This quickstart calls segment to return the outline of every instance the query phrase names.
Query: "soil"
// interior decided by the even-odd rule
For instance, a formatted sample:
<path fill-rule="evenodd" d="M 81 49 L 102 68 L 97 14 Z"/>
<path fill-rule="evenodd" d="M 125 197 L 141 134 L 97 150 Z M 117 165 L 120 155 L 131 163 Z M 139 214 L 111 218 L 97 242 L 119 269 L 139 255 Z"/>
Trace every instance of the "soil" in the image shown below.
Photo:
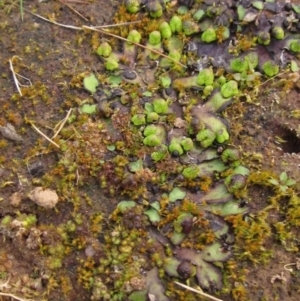
<path fill-rule="evenodd" d="M 75 26 L 112 24 L 115 11 L 120 5 L 118 1 L 109 0 L 81 3 L 70 1 L 24 1 L 26 10 L 22 21 L 16 1 L 0 1 L 1 53 L 0 76 L 0 127 L 11 122 L 22 141 L 0 136 L 0 218 L 34 215 L 38 221 L 35 230 L 43 232 L 42 241 L 32 239 L 32 247 L 27 239 L 34 236 L 33 230 L 25 237 L 14 229 L 6 232 L 2 226 L 0 233 L 0 284 L 9 279 L 6 286 L 0 285 L 0 292 L 34 300 L 91 300 L 91 289 L 85 286 L 92 274 L 85 275 L 83 271 L 91 263 L 86 258 L 87 246 L 92 246 L 101 261 L 101 240 L 86 232 L 88 219 L 97 212 L 101 212 L 101 228 L 104 232 L 110 229 L 110 217 L 122 196 L 106 196 L 95 179 L 85 177 L 90 181 L 72 191 L 75 201 L 71 198 L 71 194 L 64 198 L 52 209 L 37 206 L 27 196 L 34 187 L 47 185 L 49 189 L 57 190 L 55 179 L 59 174 L 57 163 L 60 157 L 58 150 L 35 130 L 33 125 L 49 137 L 53 136 L 57 125 L 64 119 L 70 108 L 80 106 L 88 96 L 81 83 L 84 74 L 88 71 L 100 73 L 104 70 L 103 63 L 94 53 L 100 38 L 106 38 L 87 30 L 76 30 L 54 25 L 30 13 L 34 12 L 56 22 Z M 244 164 L 254 172 L 262 170 L 267 171 L 276 177 L 286 170 L 289 177 L 298 181 L 293 192 L 299 195 L 300 165 L 300 127 L 299 119 L 300 99 L 299 94 L 300 86 L 298 78 L 289 88 L 282 87 L 273 80 L 263 84 L 257 97 L 252 103 L 242 99 L 228 107 L 223 113 L 231 125 L 231 143 L 244 152 Z M 231 279 L 231 291 L 225 291 L 218 295 L 220 299 L 228 301 L 240 300 L 267 301 L 279 300 L 298 301 L 300 293 L 300 261 L 299 223 L 286 229 L 290 235 L 285 242 L 279 240 L 273 225 L 279 222 L 287 223 L 283 209 L 289 201 L 282 196 L 278 202 L 278 210 L 271 208 L 268 214 L 267 222 L 272 232 L 261 247 L 273 253 L 265 263 L 248 260 L 237 262 L 237 279 Z M 52 233 L 70 220 L 78 221 L 76 241 L 76 250 L 64 248 L 65 257 L 62 264 L 58 261 L 55 269 L 55 251 L 51 252 L 49 247 L 55 239 Z M 251 208 L 249 218 L 270 205 L 270 197 L 275 195 L 271 185 L 256 185 L 254 180 L 249 186 L 248 199 Z M 22 86 L 22 97 L 18 93 L 10 68 L 10 61 L 13 65 L 14 71 L 23 77 L 18 77 Z M 234 296 L 232 289 L 242 286 L 247 290 L 246 296 Z M 2 295 L 0 300 L 15 299 Z M 78 173 L 74 186 L 81 179 Z M 284 74 L 275 81 L 279 81 L 288 75 Z M 194 295 L 195 300 L 202 300 L 200 296 Z M 298 110 L 297 118 L 291 114 Z"/>

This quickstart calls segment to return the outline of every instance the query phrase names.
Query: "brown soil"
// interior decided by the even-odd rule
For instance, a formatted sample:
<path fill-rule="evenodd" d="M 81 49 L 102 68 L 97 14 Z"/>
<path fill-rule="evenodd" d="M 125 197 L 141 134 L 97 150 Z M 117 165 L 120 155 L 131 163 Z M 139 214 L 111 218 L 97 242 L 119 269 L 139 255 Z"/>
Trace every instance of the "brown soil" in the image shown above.
<path fill-rule="evenodd" d="M 87 241 L 82 242 L 82 251 L 73 252 L 67 249 L 63 265 L 59 269 L 49 273 L 42 247 L 28 248 L 24 240 L 0 230 L 0 284 L 10 274 L 8 288 L 0 287 L 0 291 L 35 300 L 90 300 L 91 291 L 84 288 L 78 277 L 78 262 L 86 260 L 84 249 L 86 245 L 91 244 L 97 249 L 97 242 L 86 234 L 85 219 L 99 210 L 104 217 L 103 228 L 108 227 L 108 217 L 118 202 L 118 198 L 104 197 L 96 182 L 91 180 L 80 192 L 83 204 L 76 212 L 73 200 L 64 200 L 54 209 L 50 210 L 38 207 L 25 196 L 34 187 L 39 185 L 39 178 L 34 176 L 36 171 L 46 173 L 55 167 L 58 157 L 55 147 L 47 148 L 48 142 L 32 128 L 31 122 L 49 137 L 53 134 L 53 127 L 66 116 L 69 109 L 88 96 L 79 84 L 81 73 L 88 71 L 102 72 L 104 66 L 95 55 L 93 49 L 98 42 L 99 36 L 87 31 L 69 29 L 54 25 L 40 19 L 26 11 L 22 22 L 17 4 L 10 1 L 0 1 L 0 25 L 1 31 L 0 74 L 0 126 L 11 123 L 23 138 L 22 142 L 10 141 L 0 135 L 0 218 L 10 215 L 15 218 L 21 214 L 36 214 L 40 231 L 48 225 L 52 225 L 44 234 L 51 233 L 51 227 L 56 227 L 69 221 L 70 217 L 84 219 L 79 229 L 83 237 L 87 235 Z M 271 81 L 263 86 L 254 104 L 241 101 L 229 107 L 224 113 L 232 126 L 232 143 L 249 155 L 244 159 L 253 171 L 264 169 L 278 175 L 285 170 L 290 177 L 296 179 L 299 187 L 300 171 L 300 132 L 299 117 L 291 117 L 291 112 L 300 108 L 299 86 L 298 82 L 285 93 Z M 276 240 L 272 223 L 286 220 L 279 211 L 272 209 L 269 216 L 272 234 L 263 247 L 272 251 L 271 259 L 264 265 L 241 261 L 239 268 L 245 272 L 244 282 L 236 281 L 235 286 L 244 285 L 248 292 L 247 300 L 258 301 L 269 300 L 299 301 L 300 290 L 299 247 L 299 228 L 291 228 L 292 238 L 286 246 Z M 67 7 L 63 2 L 57 1 L 41 2 L 33 0 L 24 2 L 25 8 L 60 23 L 76 26 L 109 24 L 118 5 L 118 1 L 102 0 L 87 4 L 69 4 L 84 16 L 86 20 Z M 273 195 L 272 188 L 252 185 L 249 192 L 252 215 L 269 205 L 269 196 Z M 16 72 L 30 80 L 35 89 L 23 88 L 23 98 L 17 92 L 9 66 L 10 59 Z M 220 298 L 229 301 L 235 300 L 230 293 L 224 293 Z M 298 266 L 291 265 L 293 272 L 287 270 L 283 266 L 298 262 Z M 27 81 L 22 77 L 19 82 L 26 85 Z M 285 206 L 283 198 L 279 204 Z M 43 166 L 34 170 L 33 166 Z M 10 300 L 2 295 L 2 300 Z M 101 259 L 101 250 L 97 256 Z M 48 237 L 51 245 L 52 237 Z M 47 236 L 42 239 L 47 242 Z"/>

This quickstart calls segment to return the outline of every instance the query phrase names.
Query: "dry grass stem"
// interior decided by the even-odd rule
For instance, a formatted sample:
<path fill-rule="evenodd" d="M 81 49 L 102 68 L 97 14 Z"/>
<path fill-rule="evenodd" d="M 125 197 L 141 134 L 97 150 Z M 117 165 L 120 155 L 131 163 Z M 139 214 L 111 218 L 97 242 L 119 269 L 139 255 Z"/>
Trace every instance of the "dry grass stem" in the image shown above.
<path fill-rule="evenodd" d="M 186 68 L 186 66 L 178 61 L 171 58 L 166 55 L 165 55 L 158 51 L 147 47 L 141 44 L 130 41 L 127 39 L 111 33 L 105 31 L 98 28 L 86 26 L 81 26 L 84 28 L 99 32 L 109 36 L 114 37 L 121 40 L 128 42 L 135 45 L 139 47 L 150 51 L 162 57 L 166 58 L 179 65 L 185 68 Z"/>
<path fill-rule="evenodd" d="M 284 269 L 290 272 L 291 272 L 295 271 L 291 268 L 288 267 L 292 266 L 295 266 L 297 270 L 300 270 L 300 258 L 296 258 L 296 262 L 287 264 L 284 265 Z"/>
<path fill-rule="evenodd" d="M 16 300 L 23 301 L 33 301 L 31 300 L 25 299 L 17 296 L 13 294 L 9 293 L 0 292 L 0 296 L 12 298 Z M 9 284 L 10 278 L 10 274 L 9 276 L 5 283 L 0 284 L 0 290 L 4 289 L 3 288 L 9 289 L 12 287 Z"/>
<path fill-rule="evenodd" d="M 95 27 L 87 26 L 83 25 L 82 27 L 77 27 L 75 26 L 62 24 L 48 19 L 41 16 L 30 11 L 27 11 L 30 13 L 35 16 L 53 24 L 66 28 L 77 30 L 81 30 L 86 29 L 99 32 L 105 35 L 107 35 L 118 39 L 124 41 L 129 42 L 139 47 L 150 51 L 162 57 L 166 58 L 170 60 L 176 64 L 181 66 L 182 67 L 187 68 L 186 66 L 178 61 L 171 58 L 167 56 L 156 50 L 151 49 L 141 44 L 132 42 L 127 39 L 114 34 L 113 34 L 101 29 L 100 27 Z M 115 25 L 119 27 L 119 24 Z M 130 23 L 125 23 L 128 24 Z"/>
<path fill-rule="evenodd" d="M 57 136 L 64 126 L 68 119 L 72 111 L 72 109 L 70 109 L 67 114 L 65 118 L 60 122 L 60 125 L 58 129 L 54 135 L 53 135 L 51 139 L 53 139 Z"/>
<path fill-rule="evenodd" d="M 113 27 L 122 26 L 134 24 L 136 24 L 142 22 L 138 20 L 138 21 L 125 22 L 121 23 L 113 24 L 106 25 L 96 26 L 91 26 L 96 29 L 101 28 L 109 28 Z"/>
<path fill-rule="evenodd" d="M 62 24 L 52 20 L 45 18 L 40 15 L 34 13 L 28 10 L 25 11 L 27 11 L 31 14 L 45 21 L 56 25 L 62 27 L 70 29 L 78 30 L 82 30 L 82 28 L 81 27 L 77 27 L 75 26 Z"/>
<path fill-rule="evenodd" d="M 64 2 L 74 3 L 81 4 L 91 4 L 91 2 L 78 0 L 65 0 Z"/>
<path fill-rule="evenodd" d="M 10 288 L 9 282 L 11 277 L 11 275 L 9 275 L 9 276 L 5 283 L 1 283 L 0 286 L 0 290 L 2 290 L 4 288 Z"/>
<path fill-rule="evenodd" d="M 34 301 L 31 299 L 25 299 L 17 296 L 13 294 L 5 293 L 0 292 L 0 296 L 3 296 L 12 298 L 16 300 L 23 301 Z"/>
<path fill-rule="evenodd" d="M 47 136 L 43 133 L 32 123 L 30 123 L 33 128 L 41 135 L 47 140 L 51 143 L 58 148 L 59 148 L 61 147 L 57 144 Z"/>
<path fill-rule="evenodd" d="M 32 85 L 31 81 L 27 78 L 19 74 L 14 71 L 13 62 L 12 63 L 13 59 L 17 56 L 15 56 L 10 60 L 9 61 L 10 69 L 13 75 L 14 82 L 20 95 L 21 96 L 22 96 L 22 92 L 21 91 L 20 86 L 28 86 L 28 85 L 23 85 L 19 82 L 18 77 L 22 78 L 29 82 L 29 87 L 30 86 Z"/>
<path fill-rule="evenodd" d="M 199 290 L 197 290 L 181 283 L 179 282 L 174 281 L 174 283 L 193 292 L 194 292 L 208 298 L 209 299 L 216 301 L 224 301 L 215 297 L 205 293 Z"/>
<path fill-rule="evenodd" d="M 58 2 L 60 2 L 64 5 L 66 6 L 72 11 L 80 17 L 84 19 L 84 20 L 88 22 L 89 20 L 80 13 L 75 9 L 68 4 L 67 5 L 67 1 L 58 0 L 60 1 Z M 83 4 L 87 4 L 85 3 L 80 3 Z"/>
<path fill-rule="evenodd" d="M 290 272 L 293 272 L 293 269 L 288 267 L 293 266 L 297 265 L 295 264 L 297 263 L 291 263 L 289 264 L 284 265 L 284 269 Z"/>
<path fill-rule="evenodd" d="M 16 300 L 23 301 L 32 301 L 32 299 L 26 299 L 22 298 L 10 293 L 6 293 L 0 292 L 0 296 L 3 296 L 12 298 Z"/>
<path fill-rule="evenodd" d="M 25 11 L 27 11 L 31 14 L 45 21 L 53 24 L 58 26 L 70 29 L 79 30 L 83 30 L 85 26 L 79 27 L 70 25 L 66 25 L 46 18 L 32 12 L 28 10 Z M 117 24 L 113 24 L 98 26 L 92 26 L 88 27 L 90 30 L 93 29 L 105 28 L 121 26 L 135 24 L 135 23 L 139 23 L 141 21 L 133 21 L 131 22 L 126 22 Z"/>
<path fill-rule="evenodd" d="M 284 71 L 280 73 L 277 73 L 279 74 L 272 76 L 274 77 L 271 77 L 265 81 L 258 85 L 256 86 L 259 87 L 261 86 L 264 85 L 270 81 L 276 79 L 274 78 L 280 77 L 280 76 L 289 72 L 291 71 L 289 70 L 285 70 L 287 71 Z"/>

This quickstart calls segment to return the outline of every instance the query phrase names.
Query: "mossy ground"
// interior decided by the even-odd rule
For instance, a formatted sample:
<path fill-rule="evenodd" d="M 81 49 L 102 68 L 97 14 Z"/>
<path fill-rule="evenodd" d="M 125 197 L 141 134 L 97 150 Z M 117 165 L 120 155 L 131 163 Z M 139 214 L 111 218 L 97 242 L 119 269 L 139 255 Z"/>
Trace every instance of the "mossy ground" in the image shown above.
<path fill-rule="evenodd" d="M 90 300 L 94 266 L 106 256 L 103 246 L 111 237 L 112 220 L 108 218 L 121 199 L 106 182 L 109 178 L 116 187 L 123 175 L 123 167 L 127 162 L 126 156 L 119 156 L 113 161 L 120 168 L 112 169 L 109 163 L 100 164 L 106 174 L 105 180 L 95 175 L 99 170 L 99 160 L 112 142 L 105 131 L 95 127 L 83 115 L 76 124 L 81 130 L 68 128 L 61 136 L 66 143 L 56 141 L 66 148 L 63 156 L 33 129 L 31 122 L 49 136 L 53 136 L 53 129 L 66 115 L 69 109 L 80 106 L 89 95 L 81 87 L 83 72 L 90 71 L 104 72 L 103 65 L 94 53 L 99 43 L 100 35 L 86 31 L 74 31 L 47 23 L 25 12 L 24 21 L 20 19 L 19 9 L 12 1 L 0 1 L 1 52 L 0 105 L 0 126 L 10 122 L 24 138 L 24 143 L 10 142 L 0 135 L 0 198 L 1 202 L 0 217 L 34 214 L 38 221 L 37 228 L 44 233 L 43 244 L 37 249 L 26 248 L 25 240 L 13 237 L 2 231 L 0 250 L 0 277 L 5 281 L 10 274 L 11 292 L 16 295 L 37 300 Z M 294 301 L 299 300 L 300 273 L 296 265 L 289 266 L 293 272 L 283 269 L 286 264 L 296 263 L 300 256 L 299 227 L 299 201 L 292 199 L 299 191 L 300 137 L 299 120 L 299 88 L 283 78 L 275 78 L 262 86 L 254 104 L 248 103 L 242 98 L 222 113 L 231 124 L 231 143 L 241 149 L 243 164 L 251 169 L 245 198 L 250 204 L 250 229 L 244 229 L 244 220 L 240 217 L 227 218 L 235 228 L 236 241 L 235 256 L 226 263 L 224 280 L 228 285 L 219 297 L 229 301 L 240 300 L 279 300 Z M 25 2 L 25 7 L 60 23 L 78 26 L 85 24 L 101 25 L 110 23 L 114 12 L 118 7 L 117 2 L 100 0 L 93 3 L 72 5 L 88 19 L 84 20 L 59 1 L 41 3 L 37 1 Z M 55 209 L 49 210 L 38 207 L 26 198 L 26 193 L 39 183 L 60 192 L 61 200 Z M 286 195 L 281 194 L 268 183 L 269 177 L 278 177 L 283 170 L 299 182 L 294 191 Z M 125 136 L 125 142 L 120 141 L 119 134 L 111 133 L 112 141 L 120 148 L 135 142 L 133 136 L 122 132 L 122 125 L 131 119 L 121 114 L 114 117 L 114 126 Z M 15 71 L 31 80 L 32 86 L 24 89 L 22 98 L 17 92 L 9 68 L 9 60 L 13 61 Z M 38 163 L 42 164 L 45 174 L 42 179 L 30 175 L 28 169 Z M 187 294 L 169 283 L 168 290 L 176 290 L 177 297 L 197 300 L 194 294 Z M 11 197 L 16 192 L 25 193 L 18 207 L 11 206 Z M 92 246 L 95 253 L 92 259 L 88 259 L 85 252 L 88 246 Z M 103 123 L 103 129 L 110 131 L 112 125 Z M 273 277 L 283 274 L 284 278 L 272 282 Z M 109 278 L 109 269 L 101 271 Z M 129 179 L 129 185 L 136 183 L 136 179 Z M 142 177 L 152 177 L 150 173 Z M 133 186 L 138 191 L 139 185 Z"/>

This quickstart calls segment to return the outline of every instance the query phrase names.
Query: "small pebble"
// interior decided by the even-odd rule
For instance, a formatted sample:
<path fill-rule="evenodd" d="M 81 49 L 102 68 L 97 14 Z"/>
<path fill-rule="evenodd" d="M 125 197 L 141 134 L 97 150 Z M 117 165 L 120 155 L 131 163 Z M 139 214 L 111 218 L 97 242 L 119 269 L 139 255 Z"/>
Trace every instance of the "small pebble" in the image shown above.
<path fill-rule="evenodd" d="M 38 205 L 45 208 L 49 209 L 55 207 L 55 206 L 57 203 L 59 198 L 56 192 L 50 189 L 43 189 L 43 187 L 37 187 L 31 191 L 30 192 L 28 195 L 29 198 Z"/>
<path fill-rule="evenodd" d="M 23 138 L 19 135 L 17 133 L 13 125 L 9 123 L 8 122 L 6 126 L 0 126 L 0 131 L 3 136 L 8 139 L 13 141 L 22 142 L 23 140 Z"/>

